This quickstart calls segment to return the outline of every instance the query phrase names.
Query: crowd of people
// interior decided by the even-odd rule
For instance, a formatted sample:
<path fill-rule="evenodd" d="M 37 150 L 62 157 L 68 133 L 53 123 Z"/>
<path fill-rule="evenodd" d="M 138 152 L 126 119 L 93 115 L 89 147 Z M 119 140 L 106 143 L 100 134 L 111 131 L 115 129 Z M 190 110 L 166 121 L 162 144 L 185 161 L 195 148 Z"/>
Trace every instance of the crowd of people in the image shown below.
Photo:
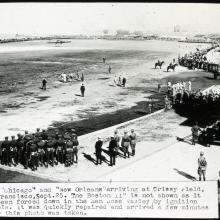
<path fill-rule="evenodd" d="M 192 84 L 190 80 L 186 81 L 180 81 L 173 83 L 170 81 L 167 82 L 167 95 L 165 95 L 164 100 L 164 107 L 165 111 L 166 111 L 172 108 L 173 105 L 183 103 L 181 102 L 185 102 L 185 99 L 189 98 L 189 97 L 191 94 L 192 88 Z M 160 92 L 161 88 L 162 87 L 160 83 L 158 85 L 158 92 Z"/>
<path fill-rule="evenodd" d="M 16 139 L 13 135 L 9 141 L 9 137 L 5 137 L 5 139 L 0 145 L 0 161 L 2 165 L 11 166 L 16 166 L 19 164 L 23 165 L 25 169 L 30 168 L 33 172 L 39 168 L 37 167 L 43 167 L 54 166 L 59 164 L 63 164 L 67 167 L 79 162 L 78 161 L 79 141 L 75 129 L 71 129 L 71 131 L 63 134 L 59 134 L 59 132 L 52 134 L 51 132 L 49 133 L 45 130 L 40 131 L 39 127 L 36 132 L 31 134 L 26 130 L 24 135 L 18 133 Z M 109 148 L 108 152 L 110 157 L 110 164 L 111 166 L 115 165 L 116 157 L 120 154 L 120 150 L 124 153 L 123 157 L 126 158 L 135 155 L 135 149 L 137 137 L 133 129 L 132 128 L 130 136 L 127 131 L 124 132 L 124 136 L 120 137 L 117 130 L 115 131 L 113 137 L 112 135 L 110 139 L 108 148 Z M 99 138 L 95 144 L 96 164 L 101 164 L 103 159 L 102 155 L 104 142 L 101 137 L 97 137 Z M 131 152 L 129 152 L 129 147 L 131 148 Z"/>
<path fill-rule="evenodd" d="M 125 87 L 127 80 L 124 76 L 123 78 L 122 75 L 118 76 L 118 78 L 115 74 L 114 79 L 114 86 L 118 86 L 116 85 L 120 86 Z"/>
<path fill-rule="evenodd" d="M 190 109 L 191 111 L 192 112 L 196 112 L 199 108 L 199 112 L 201 111 L 205 111 L 206 113 L 210 110 L 214 111 L 213 112 L 219 109 L 220 107 L 220 94 L 219 92 L 215 92 L 210 89 L 209 91 L 202 92 L 201 89 L 197 89 L 199 90 L 194 90 L 190 91 L 184 90 L 181 94 L 180 92 L 173 96 L 173 105 L 176 106 L 180 106 L 185 109 Z"/>
<path fill-rule="evenodd" d="M 17 139 L 13 135 L 9 141 L 9 137 L 5 137 L 5 139 L 2 143 L 0 147 L 0 160 L 2 165 L 12 166 L 16 166 L 21 163 L 25 169 L 30 168 L 34 171 L 40 166 L 48 167 L 48 165 L 53 166 L 60 163 L 64 163 L 66 167 L 69 166 L 75 162 L 76 164 L 78 161 L 78 149 L 79 143 L 74 129 L 72 132 L 61 135 L 58 132 L 54 134 L 50 134 L 45 130 L 40 131 L 39 127 L 36 132 L 31 134 L 26 130 L 24 135 L 20 134 L 21 133 L 17 134 Z"/>
<path fill-rule="evenodd" d="M 192 84 L 190 80 L 186 81 L 179 81 L 175 83 L 172 84 L 169 80 L 167 83 L 167 88 L 168 94 L 172 95 L 174 97 L 179 93 L 183 94 L 185 91 L 190 92 L 191 92 L 192 88 Z"/>
<path fill-rule="evenodd" d="M 62 73 L 60 74 L 60 78 L 61 82 L 65 82 L 64 83 L 68 82 L 77 81 L 75 80 L 80 81 L 84 81 L 84 75 L 82 72 L 81 77 L 79 75 L 78 70 L 75 74 L 73 73 L 67 73 L 69 74 L 65 73 Z"/>
<path fill-rule="evenodd" d="M 207 57 L 208 56 L 206 56 L 209 51 L 214 49 L 218 46 L 213 46 L 205 50 L 199 50 L 197 47 L 197 51 L 194 53 L 186 54 L 183 56 L 178 58 L 178 61 L 180 65 L 186 67 L 190 69 L 195 69 L 195 68 L 199 69 L 203 69 L 203 70 L 212 72 L 217 73 L 219 70 L 219 65 L 215 65 L 214 63 L 208 62 Z"/>
<path fill-rule="evenodd" d="M 119 131 L 115 130 L 114 135 L 111 136 L 110 139 L 108 147 L 109 151 L 108 152 L 110 159 L 110 166 L 114 166 L 116 164 L 116 160 L 117 156 L 121 155 L 120 150 L 123 154 L 122 155 L 125 159 L 130 157 L 131 156 L 135 156 L 137 139 L 137 136 L 133 129 L 131 129 L 131 131 L 130 136 L 127 131 L 124 131 L 124 134 L 121 138 L 118 134 L 118 132 Z M 97 165 L 102 163 L 103 141 L 101 137 L 98 137 L 98 139 L 96 143 L 95 143 L 96 163 Z M 130 151 L 131 149 L 131 153 Z"/>
<path fill-rule="evenodd" d="M 215 123 L 207 125 L 203 128 L 202 128 L 198 126 L 198 122 L 196 122 L 194 126 L 193 126 L 191 130 L 192 132 L 192 145 L 195 145 L 196 143 L 197 142 L 201 144 L 207 146 L 205 147 L 210 147 L 210 144 L 215 140 L 220 140 L 220 120 L 217 120 Z"/>
<path fill-rule="evenodd" d="M 63 164 L 68 167 L 78 162 L 79 141 L 75 130 L 73 129 L 69 132 L 62 134 L 57 133 L 51 134 L 44 130 L 40 131 L 39 127 L 36 132 L 31 134 L 26 130 L 24 135 L 18 133 L 16 139 L 13 135 L 9 141 L 9 137 L 5 137 L 5 139 L 0 145 L 0 161 L 2 165 L 11 166 L 23 165 L 25 169 L 37 170 L 40 167 L 54 166 L 59 164 Z M 220 107 L 220 94 L 211 90 L 204 93 L 200 90 L 192 90 L 192 84 L 190 80 L 188 81 L 180 81 L 173 83 L 169 81 L 167 84 L 167 90 L 172 100 L 172 104 L 175 106 L 177 105 L 204 108 Z M 110 138 L 108 145 L 108 151 L 110 166 L 115 166 L 117 156 L 122 155 L 125 159 L 135 155 L 137 136 L 132 128 L 130 135 L 126 130 L 121 138 L 116 130 Z M 192 69 L 195 68 L 203 68 L 207 67 L 207 59 L 204 52 L 197 51 L 196 53 L 179 57 L 178 61 L 180 65 L 182 65 Z M 199 131 L 202 131 L 206 134 L 206 140 L 208 145 L 214 134 L 210 132 L 216 129 L 216 125 L 218 128 L 218 132 L 220 132 L 220 121 L 212 127 L 207 127 L 203 130 L 201 130 L 197 125 L 192 128 L 192 144 L 195 144 L 198 139 Z M 76 74 L 70 73 L 71 74 L 62 73 L 60 76 L 62 82 L 68 82 L 78 80 L 83 82 L 80 89 L 83 98 L 85 93 L 84 75 L 79 76 L 78 71 Z M 104 148 L 103 149 L 104 140 L 100 136 L 95 144 L 96 165 L 102 164 Z M 114 85 L 125 87 L 127 79 L 124 77 L 114 75 Z M 171 109 L 171 104 L 168 96 L 165 96 L 165 110 Z M 42 89 L 46 90 L 47 82 L 45 78 L 42 82 Z M 150 114 L 152 111 L 152 103 L 150 102 L 148 106 Z M 203 158 L 203 153 L 198 164 L 201 168 L 201 162 Z M 204 172 L 198 171 L 203 177 L 205 181 L 205 176 Z M 161 85 L 159 82 L 158 87 L 158 93 L 161 89 Z M 109 73 L 111 73 L 111 65 L 108 68 Z M 106 63 L 106 58 L 103 58 L 103 63 Z"/>

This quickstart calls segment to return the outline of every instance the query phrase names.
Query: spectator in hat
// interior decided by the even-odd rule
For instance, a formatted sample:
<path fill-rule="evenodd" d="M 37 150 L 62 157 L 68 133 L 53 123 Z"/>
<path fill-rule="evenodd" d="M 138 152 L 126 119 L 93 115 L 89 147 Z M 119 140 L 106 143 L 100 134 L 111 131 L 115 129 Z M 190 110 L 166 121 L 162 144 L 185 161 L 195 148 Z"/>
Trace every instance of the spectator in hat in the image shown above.
<path fill-rule="evenodd" d="M 77 139 L 77 135 L 75 134 L 73 134 L 72 142 L 73 144 L 73 162 L 78 163 L 78 149 L 79 143 Z"/>
<path fill-rule="evenodd" d="M 117 146 L 117 142 L 114 137 L 115 136 L 111 136 L 111 139 L 109 143 L 109 148 L 110 162 L 110 166 L 116 165 L 115 164 L 116 154 Z"/>
<path fill-rule="evenodd" d="M 44 140 L 48 140 L 48 135 L 45 129 L 43 129 L 41 135 L 42 139 Z"/>
<path fill-rule="evenodd" d="M 207 162 L 205 157 L 204 156 L 204 152 L 201 151 L 200 153 L 200 157 L 198 159 L 198 167 L 199 181 L 203 180 L 202 179 L 202 176 L 204 181 L 206 180 L 206 174 Z"/>
<path fill-rule="evenodd" d="M 122 138 L 121 145 L 123 149 L 124 155 L 125 158 L 130 157 L 128 149 L 130 144 L 130 138 L 127 133 L 127 131 L 124 131 L 124 136 Z"/>
<path fill-rule="evenodd" d="M 85 90 L 85 86 L 83 82 L 80 88 L 82 98 L 83 96 L 84 98 Z"/>
<path fill-rule="evenodd" d="M 118 132 L 116 129 L 114 132 L 114 139 L 116 140 L 117 146 L 115 150 L 116 152 L 116 156 L 117 158 L 119 148 L 120 146 L 120 135 L 119 137 Z"/>
<path fill-rule="evenodd" d="M 11 166 L 10 161 L 9 155 L 10 153 L 10 143 L 8 139 L 8 136 L 6 136 L 4 141 L 2 142 L 1 147 L 2 155 L 1 160 L 1 164 L 3 165 L 7 165 Z"/>
<path fill-rule="evenodd" d="M 45 78 L 42 80 L 42 89 L 45 90 L 46 90 L 46 86 L 47 82 Z"/>
<path fill-rule="evenodd" d="M 137 136 L 135 132 L 134 133 L 134 129 L 131 129 L 130 140 L 131 140 L 130 144 L 132 152 L 132 156 L 136 155 L 135 154 L 135 151 L 137 139 Z"/>
<path fill-rule="evenodd" d="M 95 147 L 96 161 L 96 165 L 103 163 L 102 162 L 102 157 L 101 152 L 102 154 L 102 148 L 103 142 L 101 138 L 102 137 L 98 137 L 98 139 L 96 143 L 95 142 Z"/>
<path fill-rule="evenodd" d="M 9 154 L 10 159 L 10 163 L 11 163 L 15 166 L 17 165 L 15 161 L 16 161 L 17 155 L 17 143 L 15 139 L 15 138 L 14 134 L 13 136 L 11 136 L 12 141 L 11 139 L 10 144 L 10 156 Z"/>

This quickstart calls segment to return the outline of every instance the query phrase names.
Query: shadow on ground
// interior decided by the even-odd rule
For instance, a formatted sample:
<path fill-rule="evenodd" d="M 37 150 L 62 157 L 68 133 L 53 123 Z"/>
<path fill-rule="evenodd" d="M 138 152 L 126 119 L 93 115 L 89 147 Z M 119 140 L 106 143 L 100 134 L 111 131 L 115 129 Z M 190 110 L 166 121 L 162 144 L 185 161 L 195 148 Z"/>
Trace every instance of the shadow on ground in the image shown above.
<path fill-rule="evenodd" d="M 183 176 L 188 179 L 192 180 L 193 181 L 197 181 L 196 177 L 193 176 L 183 171 L 177 170 L 179 169 L 174 168 L 175 171 L 179 174 Z"/>

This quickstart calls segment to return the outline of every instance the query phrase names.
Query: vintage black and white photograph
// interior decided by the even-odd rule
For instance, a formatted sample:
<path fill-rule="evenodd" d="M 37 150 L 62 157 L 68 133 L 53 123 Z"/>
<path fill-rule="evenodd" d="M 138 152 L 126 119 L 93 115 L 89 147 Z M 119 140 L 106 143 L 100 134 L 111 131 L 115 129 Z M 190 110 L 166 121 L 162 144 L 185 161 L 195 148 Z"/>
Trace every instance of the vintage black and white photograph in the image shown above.
<path fill-rule="evenodd" d="M 220 17 L 220 4 L 211 3 L 111 3 L 17 3 L 0 3 L 0 183 L 11 183 L 70 183 L 94 181 L 126 181 L 187 182 L 187 184 L 205 184 L 213 181 L 217 183 L 220 175 Z M 155 188 L 155 191 L 175 191 L 173 188 Z M 197 188 L 190 191 L 203 192 Z"/>
<path fill-rule="evenodd" d="M 0 165 L 1 182 L 39 182 L 111 180 L 182 181 L 186 180 L 195 181 L 217 180 L 220 167 L 220 117 L 219 113 L 220 105 L 219 65 L 220 61 L 220 25 L 220 4 L 160 3 L 1 3 L 0 8 L 0 22 L 1 26 L 0 47 L 0 136 L 1 140 L 0 155 L 1 167 Z"/>
<path fill-rule="evenodd" d="M 204 3 L 79 3 L 17 3 L 0 3 L 0 184 L 0 216 L 23 216 L 34 217 L 38 216 L 107 217 L 184 217 L 189 218 L 208 217 L 216 218 L 218 214 L 218 195 L 217 186 L 220 174 L 220 5 Z"/>

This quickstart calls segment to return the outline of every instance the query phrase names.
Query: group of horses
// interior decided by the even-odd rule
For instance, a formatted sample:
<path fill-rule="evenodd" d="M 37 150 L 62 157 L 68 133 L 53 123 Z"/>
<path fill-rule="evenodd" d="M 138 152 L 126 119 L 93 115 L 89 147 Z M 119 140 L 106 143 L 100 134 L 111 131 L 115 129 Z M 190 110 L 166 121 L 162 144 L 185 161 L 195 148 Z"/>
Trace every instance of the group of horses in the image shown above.
<path fill-rule="evenodd" d="M 174 71 L 175 71 L 175 69 L 178 64 L 176 63 L 174 64 L 170 63 L 167 67 L 167 73 L 170 69 Z M 162 61 L 157 61 L 155 64 L 155 68 L 156 70 L 158 66 L 161 70 L 162 65 L 166 62 Z"/>

